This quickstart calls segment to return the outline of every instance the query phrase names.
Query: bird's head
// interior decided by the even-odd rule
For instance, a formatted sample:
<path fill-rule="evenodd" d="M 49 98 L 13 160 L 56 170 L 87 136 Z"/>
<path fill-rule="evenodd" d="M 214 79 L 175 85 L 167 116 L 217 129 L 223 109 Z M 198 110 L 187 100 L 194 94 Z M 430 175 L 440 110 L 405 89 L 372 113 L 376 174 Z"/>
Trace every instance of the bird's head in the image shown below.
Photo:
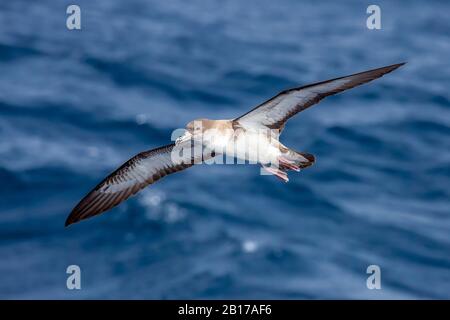
<path fill-rule="evenodd" d="M 189 140 L 193 138 L 197 138 L 202 136 L 206 124 L 209 120 L 205 119 L 197 119 L 190 122 L 186 125 L 186 130 L 184 134 L 176 139 L 176 143 L 178 144 Z"/>
<path fill-rule="evenodd" d="M 208 127 L 208 122 L 211 120 L 205 119 L 197 119 L 190 122 L 186 125 L 186 130 L 193 135 L 197 135 L 203 133 L 204 129 Z"/>

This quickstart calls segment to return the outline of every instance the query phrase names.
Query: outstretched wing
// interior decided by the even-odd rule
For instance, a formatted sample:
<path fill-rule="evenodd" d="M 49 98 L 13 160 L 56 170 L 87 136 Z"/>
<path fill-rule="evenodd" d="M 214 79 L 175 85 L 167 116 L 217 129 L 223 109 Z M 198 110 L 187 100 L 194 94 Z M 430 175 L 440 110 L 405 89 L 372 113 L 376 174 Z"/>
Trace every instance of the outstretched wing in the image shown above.
<path fill-rule="evenodd" d="M 174 143 L 161 147 L 140 153 L 129 160 L 108 176 L 90 192 L 77 204 L 68 217 L 65 224 L 66 226 L 102 213 L 110 209 L 129 198 L 132 195 L 163 177 L 170 174 L 187 168 L 196 163 L 191 153 L 185 151 L 193 151 L 180 148 L 177 150 Z M 173 155 L 172 152 L 178 152 Z"/>
<path fill-rule="evenodd" d="M 259 127 L 264 126 L 273 129 L 277 129 L 281 130 L 288 119 L 303 110 L 317 103 L 322 99 L 326 97 L 368 82 L 394 70 L 403 65 L 405 63 L 400 63 L 351 75 L 325 81 L 283 91 L 274 97 L 256 107 L 247 113 L 234 120 L 236 122 L 245 127 Z"/>

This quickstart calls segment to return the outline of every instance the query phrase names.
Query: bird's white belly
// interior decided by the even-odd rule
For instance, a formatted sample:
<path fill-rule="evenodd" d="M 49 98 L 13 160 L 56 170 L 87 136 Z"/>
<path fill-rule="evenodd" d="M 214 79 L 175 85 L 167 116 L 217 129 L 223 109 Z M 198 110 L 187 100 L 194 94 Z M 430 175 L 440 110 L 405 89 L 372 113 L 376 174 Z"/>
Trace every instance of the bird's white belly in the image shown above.
<path fill-rule="evenodd" d="M 233 131 L 223 135 L 205 136 L 204 138 L 204 142 L 207 147 L 216 152 L 216 154 L 225 154 L 229 157 L 233 157 L 245 162 L 266 164 L 271 163 L 276 163 L 278 158 L 281 154 L 277 143 L 270 143 L 278 141 L 270 140 L 267 136 L 256 133 L 249 132 L 239 134 Z"/>

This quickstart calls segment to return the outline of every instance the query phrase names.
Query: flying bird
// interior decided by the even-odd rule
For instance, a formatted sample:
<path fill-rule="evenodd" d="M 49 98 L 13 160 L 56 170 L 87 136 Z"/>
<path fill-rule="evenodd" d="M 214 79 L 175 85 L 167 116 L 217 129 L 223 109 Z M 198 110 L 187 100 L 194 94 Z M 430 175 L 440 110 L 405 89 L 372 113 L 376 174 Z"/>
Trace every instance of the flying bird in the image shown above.
<path fill-rule="evenodd" d="M 317 103 L 324 98 L 371 81 L 402 66 L 404 62 L 367 71 L 286 90 L 269 99 L 238 118 L 227 120 L 218 120 L 200 119 L 192 121 L 187 124 L 185 133 L 173 143 L 151 150 L 142 152 L 133 157 L 104 179 L 76 205 L 66 220 L 66 226 L 102 213 L 116 206 L 147 186 L 152 184 L 163 177 L 172 173 L 183 170 L 203 161 L 213 158 L 218 155 L 231 155 L 237 158 L 260 164 L 267 171 L 287 183 L 288 179 L 287 172 L 291 170 L 298 171 L 311 165 L 315 162 L 315 157 L 311 154 L 304 152 L 297 152 L 283 145 L 278 138 L 286 123 L 289 118 Z M 199 141 L 202 148 L 210 150 L 210 152 L 195 152 L 195 141 Z"/>

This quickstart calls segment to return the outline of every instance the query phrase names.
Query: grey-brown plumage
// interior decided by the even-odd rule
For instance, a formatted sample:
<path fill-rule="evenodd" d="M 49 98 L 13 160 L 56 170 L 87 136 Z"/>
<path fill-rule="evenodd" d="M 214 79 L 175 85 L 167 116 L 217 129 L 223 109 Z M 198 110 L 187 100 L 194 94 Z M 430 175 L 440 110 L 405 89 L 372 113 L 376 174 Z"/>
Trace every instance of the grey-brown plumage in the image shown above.
<path fill-rule="evenodd" d="M 68 217 L 65 224 L 66 226 L 101 213 L 110 209 L 129 198 L 130 196 L 167 175 L 187 168 L 193 165 L 193 162 L 179 163 L 173 163 L 170 154 L 176 144 L 171 144 L 159 148 L 137 154 L 108 176 L 83 198 L 72 211 Z"/>
<path fill-rule="evenodd" d="M 406 63 L 400 63 L 355 74 L 348 76 L 341 77 L 283 91 L 274 97 L 266 101 L 235 120 L 241 124 L 263 126 L 273 129 L 282 129 L 285 123 L 289 118 L 315 104 L 324 98 L 365 83 L 380 77 L 392 71 Z"/>
<path fill-rule="evenodd" d="M 172 144 L 148 151 L 140 153 L 129 160 L 107 177 L 82 199 L 72 211 L 66 221 L 66 226 L 79 221 L 102 213 L 114 207 L 145 187 L 172 173 L 183 170 L 200 161 L 194 157 L 195 153 L 175 160 L 170 156 L 175 147 L 188 143 L 191 148 L 191 140 L 200 134 L 204 137 L 208 137 L 207 130 L 215 129 L 212 137 L 202 139 L 203 146 L 212 150 L 216 150 L 217 145 L 215 140 L 224 141 L 242 141 L 249 137 L 255 146 L 260 144 L 268 148 L 261 151 L 266 153 L 257 161 L 266 170 L 287 183 L 287 170 L 293 170 L 298 171 L 311 165 L 315 162 L 315 157 L 311 154 L 292 150 L 281 144 L 277 138 L 272 141 L 255 141 L 255 132 L 260 129 L 273 129 L 282 130 L 287 120 L 299 112 L 317 103 L 323 98 L 368 82 L 396 69 L 405 63 L 400 63 L 347 76 L 333 79 L 283 91 L 240 117 L 230 120 L 193 120 L 186 126 L 187 132 L 182 140 Z M 271 160 L 275 160 L 279 165 L 274 168 Z M 204 159 L 205 155 L 200 154 L 200 160 Z M 214 156 L 215 151 L 207 157 Z M 252 154 L 251 149 L 246 155 Z M 201 124 L 200 128 L 197 123 Z"/>

